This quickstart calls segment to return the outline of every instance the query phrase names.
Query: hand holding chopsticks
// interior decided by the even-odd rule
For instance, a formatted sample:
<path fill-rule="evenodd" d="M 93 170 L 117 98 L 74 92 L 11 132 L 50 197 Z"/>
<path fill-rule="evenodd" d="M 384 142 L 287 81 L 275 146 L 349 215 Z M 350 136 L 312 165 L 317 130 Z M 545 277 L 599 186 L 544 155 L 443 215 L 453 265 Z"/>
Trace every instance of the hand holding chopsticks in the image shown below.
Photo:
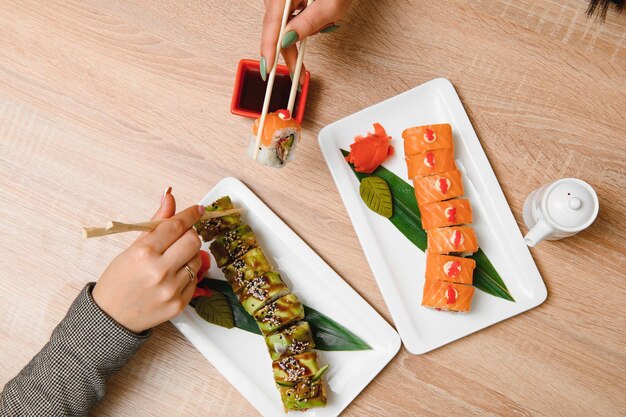
<path fill-rule="evenodd" d="M 169 219 L 161 219 L 159 220 L 149 221 L 137 223 L 126 223 L 114 221 L 109 221 L 104 228 L 84 227 L 82 229 L 83 237 L 88 238 L 96 237 L 132 231 L 152 231 L 160 224 Z M 206 212 L 202 216 L 201 221 L 222 217 L 233 214 L 242 212 L 242 209 L 236 208 L 238 209 L 233 209 L 220 211 Z"/>

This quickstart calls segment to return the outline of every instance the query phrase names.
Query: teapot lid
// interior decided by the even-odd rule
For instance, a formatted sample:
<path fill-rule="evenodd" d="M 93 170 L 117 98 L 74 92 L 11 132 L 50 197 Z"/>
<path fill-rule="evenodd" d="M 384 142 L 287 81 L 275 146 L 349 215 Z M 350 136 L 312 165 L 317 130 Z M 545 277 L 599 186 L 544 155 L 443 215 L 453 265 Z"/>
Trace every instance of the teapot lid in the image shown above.
<path fill-rule="evenodd" d="M 590 225 L 596 218 L 599 210 L 599 204 L 596 192 L 589 184 L 581 180 L 573 178 L 565 178 L 553 183 L 547 191 L 544 200 L 544 212 L 550 220 L 556 224 L 560 229 L 567 231 L 579 231 L 584 229 Z"/>

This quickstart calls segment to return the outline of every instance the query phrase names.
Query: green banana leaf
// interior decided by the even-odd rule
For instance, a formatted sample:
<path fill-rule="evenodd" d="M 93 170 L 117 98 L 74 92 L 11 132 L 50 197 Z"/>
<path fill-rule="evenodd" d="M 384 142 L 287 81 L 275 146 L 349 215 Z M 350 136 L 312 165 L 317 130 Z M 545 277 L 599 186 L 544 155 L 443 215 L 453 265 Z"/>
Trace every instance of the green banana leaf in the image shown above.
<path fill-rule="evenodd" d="M 402 233 L 415 245 L 424 252 L 427 247 L 427 233 L 422 227 L 421 216 L 412 186 L 382 165 L 371 174 L 355 172 L 353 164 L 349 164 L 359 182 L 370 176 L 376 176 L 385 180 L 388 184 L 393 198 L 394 212 L 390 220 L 398 230 Z M 502 279 L 483 251 L 480 249 L 470 257 L 476 261 L 473 286 L 491 295 L 510 301 L 515 302 L 513 298 Z M 350 152 L 341 149 L 343 156 L 347 156 Z"/>
<path fill-rule="evenodd" d="M 368 344 L 344 327 L 318 311 L 305 305 L 305 320 L 310 324 L 315 342 L 315 349 L 327 351 L 343 351 L 372 350 Z M 230 286 L 226 281 L 206 278 L 198 284 L 200 287 L 209 288 L 224 295 L 228 301 L 232 310 L 234 319 L 234 326 L 240 329 L 261 335 L 261 333 L 253 317 L 246 312 L 243 308 L 237 297 Z"/>

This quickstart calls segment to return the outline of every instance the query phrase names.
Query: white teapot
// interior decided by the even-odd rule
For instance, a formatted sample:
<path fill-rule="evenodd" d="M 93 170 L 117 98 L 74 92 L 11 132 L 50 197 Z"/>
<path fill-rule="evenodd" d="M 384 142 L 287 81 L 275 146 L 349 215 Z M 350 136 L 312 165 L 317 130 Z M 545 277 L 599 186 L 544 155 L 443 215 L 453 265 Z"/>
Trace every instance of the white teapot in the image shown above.
<path fill-rule="evenodd" d="M 529 195 L 524 204 L 523 217 L 529 231 L 524 239 L 528 246 L 533 247 L 543 239 L 555 240 L 574 235 L 591 225 L 596 218 L 599 210 L 599 202 L 595 190 L 587 183 L 581 180 L 573 178 L 566 178 L 549 183 L 534 191 Z"/>

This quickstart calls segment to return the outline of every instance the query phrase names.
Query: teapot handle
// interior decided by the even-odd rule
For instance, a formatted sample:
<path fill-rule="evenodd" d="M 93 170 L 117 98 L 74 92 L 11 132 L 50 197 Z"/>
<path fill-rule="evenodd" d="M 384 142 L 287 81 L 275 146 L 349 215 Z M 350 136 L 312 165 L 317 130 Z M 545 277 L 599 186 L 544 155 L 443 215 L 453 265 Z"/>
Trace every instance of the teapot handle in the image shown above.
<path fill-rule="evenodd" d="M 540 218 L 532 229 L 528 232 L 524 238 L 525 243 L 530 247 L 533 247 L 551 233 L 553 232 L 553 229 L 544 219 Z"/>

